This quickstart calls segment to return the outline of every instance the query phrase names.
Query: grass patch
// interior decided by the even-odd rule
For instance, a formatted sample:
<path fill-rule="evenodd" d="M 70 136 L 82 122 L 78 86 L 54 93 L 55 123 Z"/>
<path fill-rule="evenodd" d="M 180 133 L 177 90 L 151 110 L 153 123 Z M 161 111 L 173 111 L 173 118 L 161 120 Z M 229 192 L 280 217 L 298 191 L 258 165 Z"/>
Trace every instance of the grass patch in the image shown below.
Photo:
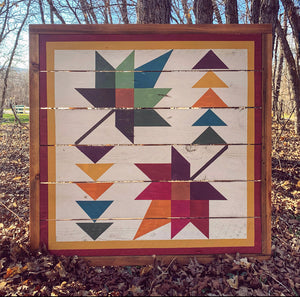
<path fill-rule="evenodd" d="M 0 119 L 0 123 L 14 123 L 16 121 L 13 114 L 8 114 L 4 113 L 3 115 L 3 119 L 1 121 Z M 18 114 L 18 117 L 22 123 L 28 123 L 29 121 L 29 114 Z"/>

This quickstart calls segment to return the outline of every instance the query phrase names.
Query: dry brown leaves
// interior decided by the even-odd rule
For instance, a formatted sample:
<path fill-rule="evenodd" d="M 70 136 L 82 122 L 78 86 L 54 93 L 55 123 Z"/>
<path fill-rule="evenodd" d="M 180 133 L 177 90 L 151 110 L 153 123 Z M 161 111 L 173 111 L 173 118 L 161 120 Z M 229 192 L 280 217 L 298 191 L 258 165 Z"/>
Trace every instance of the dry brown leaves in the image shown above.
<path fill-rule="evenodd" d="M 143 266 L 109 267 L 93 267 L 77 257 L 60 257 L 49 254 L 44 248 L 34 252 L 30 250 L 28 238 L 29 204 L 28 173 L 29 164 L 28 145 L 28 130 L 12 125 L 0 125 L 0 273 L 0 295 L 46 296 L 200 296 L 298 296 L 300 292 L 300 241 L 299 237 L 300 209 L 300 138 L 295 135 L 290 124 L 281 134 L 281 125 L 273 124 L 273 151 L 272 231 L 272 258 L 267 261 L 258 261 L 252 258 L 242 257 L 238 254 L 234 256 L 228 255 L 221 256 L 211 263 L 203 265 L 191 257 L 189 265 L 180 265 L 175 258 L 169 265 L 154 260 L 153 265 Z"/>

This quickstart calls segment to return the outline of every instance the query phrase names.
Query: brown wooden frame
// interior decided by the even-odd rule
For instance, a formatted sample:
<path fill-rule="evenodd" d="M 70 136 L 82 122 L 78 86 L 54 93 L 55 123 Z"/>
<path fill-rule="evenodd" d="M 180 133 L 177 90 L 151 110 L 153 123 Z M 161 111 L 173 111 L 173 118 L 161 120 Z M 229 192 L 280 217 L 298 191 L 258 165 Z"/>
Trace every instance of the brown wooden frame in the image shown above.
<path fill-rule="evenodd" d="M 267 259 L 271 254 L 271 88 L 272 46 L 272 26 L 263 24 L 252 25 L 162 25 L 150 24 L 152 25 L 30 25 L 29 29 L 30 33 L 30 64 L 29 68 L 30 76 L 30 242 L 32 249 L 38 249 L 40 244 L 40 217 L 39 210 L 40 202 L 39 191 L 40 185 L 39 144 L 40 143 L 39 128 L 39 34 L 76 34 L 80 33 L 93 34 L 148 34 L 159 33 L 164 34 L 171 33 L 184 34 L 188 33 L 215 34 L 251 34 L 258 33 L 262 35 L 262 137 L 262 185 L 261 189 L 262 231 L 262 254 L 250 254 L 245 256 L 255 257 L 259 259 Z M 180 262 L 187 262 L 192 255 L 178 256 L 144 256 L 84 257 L 95 265 L 126 265 L 151 264 L 158 259 L 166 263 L 175 258 Z M 213 255 L 198 255 L 196 257 L 199 262 L 204 263 L 211 261 L 216 257 Z"/>

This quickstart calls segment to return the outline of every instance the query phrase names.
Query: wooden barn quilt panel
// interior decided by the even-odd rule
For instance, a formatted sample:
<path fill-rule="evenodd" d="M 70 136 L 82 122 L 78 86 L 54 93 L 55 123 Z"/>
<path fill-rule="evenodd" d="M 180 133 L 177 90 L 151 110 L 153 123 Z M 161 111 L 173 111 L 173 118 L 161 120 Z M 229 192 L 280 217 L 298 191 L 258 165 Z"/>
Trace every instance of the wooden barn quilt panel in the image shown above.
<path fill-rule="evenodd" d="M 230 252 L 259 253 L 261 249 L 261 213 L 260 208 L 261 188 L 261 38 L 257 34 L 241 35 L 215 35 L 209 38 L 205 34 L 167 35 L 55 35 L 40 35 L 40 166 L 41 170 L 40 201 L 41 241 L 47 243 L 49 250 L 57 253 L 99 256 L 103 255 L 206 254 Z"/>

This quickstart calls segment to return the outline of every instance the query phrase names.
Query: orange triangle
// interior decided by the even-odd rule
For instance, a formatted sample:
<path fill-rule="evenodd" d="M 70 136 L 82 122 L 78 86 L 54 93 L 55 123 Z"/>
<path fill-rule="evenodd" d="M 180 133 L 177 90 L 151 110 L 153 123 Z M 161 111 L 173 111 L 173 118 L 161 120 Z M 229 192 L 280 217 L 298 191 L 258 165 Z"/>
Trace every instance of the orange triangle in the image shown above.
<path fill-rule="evenodd" d="M 210 88 L 209 89 L 204 95 L 203 94 L 200 98 L 193 106 L 194 107 L 228 107 L 218 95 Z"/>
<path fill-rule="evenodd" d="M 138 230 L 134 238 L 135 239 L 148 233 L 158 228 L 171 222 L 171 201 L 169 200 L 156 200 L 152 201 Z"/>
<path fill-rule="evenodd" d="M 114 184 L 112 183 L 75 183 L 84 191 L 94 200 L 96 200 L 112 185 Z"/>
<path fill-rule="evenodd" d="M 114 163 L 110 163 L 106 164 L 75 164 L 82 170 L 90 177 L 95 181 L 107 171 L 113 164 Z"/>
<path fill-rule="evenodd" d="M 209 71 L 192 87 L 195 88 L 228 88 L 228 87 L 213 71 Z"/>

